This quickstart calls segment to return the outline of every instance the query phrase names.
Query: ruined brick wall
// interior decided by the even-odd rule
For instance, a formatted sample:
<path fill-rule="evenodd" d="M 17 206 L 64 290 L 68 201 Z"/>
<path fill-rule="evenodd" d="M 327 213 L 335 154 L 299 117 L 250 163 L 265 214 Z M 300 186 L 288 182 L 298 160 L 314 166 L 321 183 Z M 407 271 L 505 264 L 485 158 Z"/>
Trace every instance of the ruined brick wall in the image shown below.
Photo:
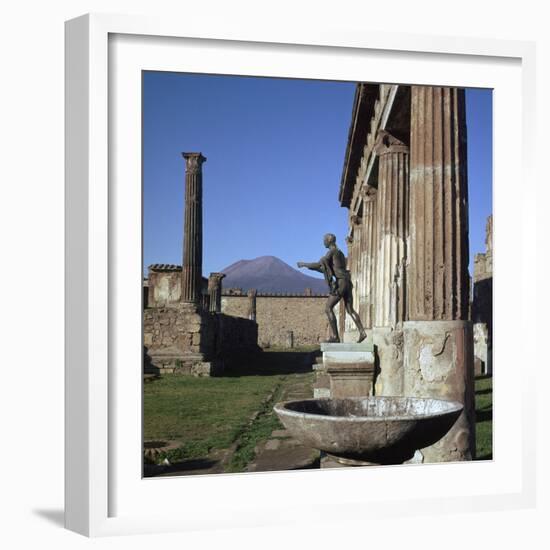
<path fill-rule="evenodd" d="M 258 326 L 258 343 L 263 348 L 272 346 L 289 347 L 289 330 L 293 333 L 293 343 L 294 347 L 317 344 L 327 338 L 327 320 L 324 310 L 326 302 L 326 296 L 305 296 L 263 295 L 259 293 L 256 299 L 256 319 Z M 222 295 L 222 313 L 237 317 L 248 318 L 249 310 L 249 298 L 245 295 Z"/>
<path fill-rule="evenodd" d="M 154 307 L 145 309 L 143 313 L 144 345 L 144 353 L 145 369 L 152 367 L 163 372 L 179 371 L 185 373 L 192 373 L 196 365 L 215 358 L 216 334 L 215 319 L 207 314 L 195 311 L 190 307 L 180 306 Z"/>
<path fill-rule="evenodd" d="M 224 357 L 236 353 L 252 353 L 258 351 L 258 327 L 256 323 L 247 319 L 232 317 L 221 314 L 212 314 L 202 311 L 194 311 L 183 305 L 146 308 L 143 314 L 145 368 L 155 368 L 165 372 L 175 371 L 190 374 L 195 373 L 197 364 L 224 359 Z"/>
<path fill-rule="evenodd" d="M 222 313 L 217 315 L 219 322 L 219 329 L 218 352 L 223 358 L 234 354 L 251 353 L 259 351 L 258 342 L 258 326 L 256 322 L 242 317 L 230 316 Z"/>
<path fill-rule="evenodd" d="M 148 267 L 148 276 L 144 283 L 146 289 L 146 298 L 144 303 L 144 307 L 160 307 L 176 305 L 181 302 L 182 284 L 182 270 L 181 266 L 172 264 L 154 264 Z M 201 294 L 202 296 L 201 305 L 206 311 L 209 309 L 208 298 L 208 279 L 203 277 L 201 281 Z"/>
<path fill-rule="evenodd" d="M 179 303 L 181 295 L 181 269 L 177 270 L 175 266 L 169 266 L 163 271 L 154 271 L 149 267 L 147 286 L 148 284 L 148 298 L 147 302 L 150 307 L 159 307 Z"/>
<path fill-rule="evenodd" d="M 493 288 L 492 254 L 493 250 L 492 241 L 492 215 L 487 218 L 486 231 L 486 252 L 475 255 L 474 264 L 473 287 L 473 298 L 471 306 L 471 315 L 474 326 L 474 349 L 476 374 L 492 374 L 492 316 L 493 302 L 492 298 Z"/>

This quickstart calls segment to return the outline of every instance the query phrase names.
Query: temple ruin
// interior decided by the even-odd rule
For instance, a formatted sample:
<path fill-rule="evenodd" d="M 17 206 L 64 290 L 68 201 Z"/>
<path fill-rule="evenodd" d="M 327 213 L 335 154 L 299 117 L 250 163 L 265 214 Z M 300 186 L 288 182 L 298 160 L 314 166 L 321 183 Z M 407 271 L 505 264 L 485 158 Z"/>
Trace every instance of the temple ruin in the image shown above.
<path fill-rule="evenodd" d="M 468 271 L 469 243 L 465 91 L 459 88 L 361 83 L 357 85 L 339 193 L 339 205 L 348 209 L 348 267 L 353 282 L 355 306 L 369 334 L 368 341 L 356 345 L 357 328 L 341 306 L 337 321 L 342 344 L 325 344 L 314 390 L 316 396 L 331 397 L 366 395 L 433 398 L 460 402 L 465 407 L 456 423 L 438 443 L 422 450 L 420 461 L 432 462 L 470 460 L 475 457 L 474 375 L 492 373 L 492 216 L 487 223 L 486 253 L 476 255 L 472 285 Z M 145 292 L 144 335 L 146 365 L 159 370 L 211 375 L 221 371 L 224 358 L 233 352 L 252 351 L 273 346 L 287 347 L 317 344 L 326 339 L 325 295 L 260 293 L 253 289 L 223 289 L 223 272 L 202 276 L 202 164 L 207 160 L 199 153 L 186 153 L 184 247 L 182 265 L 150 265 Z M 356 361 L 343 365 L 339 353 L 358 355 Z"/>
<path fill-rule="evenodd" d="M 467 159 L 466 149 L 465 94 L 464 89 L 444 87 L 359 84 L 356 91 L 339 195 L 340 205 L 349 209 L 348 264 L 354 285 L 354 300 L 374 343 L 376 368 L 374 393 L 383 396 L 432 397 L 458 401 L 464 404 L 464 411 L 452 430 L 437 444 L 423 451 L 423 459 L 430 462 L 471 459 L 475 452 L 473 332 L 470 314 Z M 351 322 L 342 312 L 338 323 L 345 342 L 354 342 L 357 335 Z"/>
<path fill-rule="evenodd" d="M 492 299 L 493 277 L 493 246 L 492 242 L 493 224 L 492 215 L 487 218 L 485 243 L 487 252 L 476 254 L 474 260 L 473 285 L 473 295 L 471 313 L 474 335 L 474 369 L 476 375 L 492 375 L 492 343 L 493 321 L 492 311 L 493 307 Z"/>
<path fill-rule="evenodd" d="M 223 314 L 221 303 L 223 273 L 211 273 L 207 280 L 202 274 L 202 165 L 207 159 L 200 153 L 183 153 L 186 165 L 183 246 L 183 265 L 156 264 L 149 267 L 143 317 L 144 343 L 144 367 L 146 372 L 174 372 L 208 376 L 222 373 L 225 359 L 232 354 L 258 351 L 258 327 L 255 321 Z"/>

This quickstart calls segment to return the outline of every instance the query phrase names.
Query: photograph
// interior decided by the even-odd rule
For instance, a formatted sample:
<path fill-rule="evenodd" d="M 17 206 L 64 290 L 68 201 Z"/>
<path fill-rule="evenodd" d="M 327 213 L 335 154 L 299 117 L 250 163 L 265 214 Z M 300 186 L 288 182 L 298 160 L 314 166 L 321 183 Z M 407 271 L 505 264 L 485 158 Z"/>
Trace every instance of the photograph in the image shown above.
<path fill-rule="evenodd" d="M 492 460 L 493 200 L 493 89 L 150 71 L 142 71 L 142 264 L 143 296 L 143 477 L 204 475 Z"/>

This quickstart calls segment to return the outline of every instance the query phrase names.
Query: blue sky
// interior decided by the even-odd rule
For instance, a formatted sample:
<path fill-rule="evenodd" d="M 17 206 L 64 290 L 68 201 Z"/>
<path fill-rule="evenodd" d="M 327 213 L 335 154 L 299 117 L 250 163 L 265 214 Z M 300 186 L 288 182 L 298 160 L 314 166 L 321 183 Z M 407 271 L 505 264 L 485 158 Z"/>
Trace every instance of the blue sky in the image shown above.
<path fill-rule="evenodd" d="M 153 263 L 181 264 L 184 184 L 184 162 L 181 151 L 200 151 L 208 158 L 203 167 L 203 274 L 221 270 L 235 261 L 265 255 L 277 256 L 294 267 L 298 260 L 313 261 L 323 254 L 322 236 L 328 232 L 336 234 L 341 248 L 346 251 L 344 239 L 347 232 L 347 209 L 339 206 L 338 195 L 355 88 L 355 83 L 152 72 L 146 72 L 143 80 L 144 268 Z M 470 254 L 484 251 L 485 219 L 492 211 L 492 93 L 487 90 L 466 90 L 467 107 L 470 216 Z"/>

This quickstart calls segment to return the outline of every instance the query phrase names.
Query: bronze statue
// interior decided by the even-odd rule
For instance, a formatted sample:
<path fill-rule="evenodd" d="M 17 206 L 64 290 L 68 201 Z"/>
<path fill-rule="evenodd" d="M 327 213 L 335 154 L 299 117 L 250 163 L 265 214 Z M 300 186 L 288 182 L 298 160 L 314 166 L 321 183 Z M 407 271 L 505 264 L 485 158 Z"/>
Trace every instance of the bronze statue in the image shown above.
<path fill-rule="evenodd" d="M 334 306 L 343 298 L 346 312 L 351 316 L 359 332 L 358 343 L 363 341 L 367 335 L 358 314 L 353 308 L 353 300 L 352 291 L 353 287 L 350 274 L 346 267 L 346 258 L 342 251 L 337 247 L 335 235 L 329 233 L 324 236 L 323 242 L 328 251 L 324 257 L 317 262 L 312 263 L 298 262 L 297 265 L 300 268 L 307 268 L 324 274 L 325 280 L 328 285 L 330 294 L 326 304 L 325 311 L 329 321 L 331 335 L 327 342 L 341 342 L 338 333 L 336 317 L 333 311 Z"/>

